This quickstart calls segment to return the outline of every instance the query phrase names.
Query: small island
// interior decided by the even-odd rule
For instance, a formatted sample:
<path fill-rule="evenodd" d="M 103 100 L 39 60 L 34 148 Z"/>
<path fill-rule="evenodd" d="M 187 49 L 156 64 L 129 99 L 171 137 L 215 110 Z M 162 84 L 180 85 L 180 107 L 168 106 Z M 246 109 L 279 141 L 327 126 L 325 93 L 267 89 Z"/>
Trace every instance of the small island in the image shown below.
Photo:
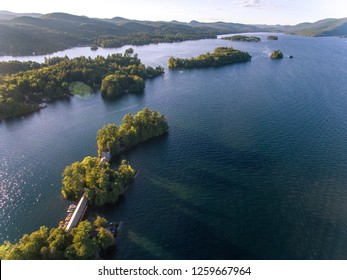
<path fill-rule="evenodd" d="M 283 53 L 279 50 L 274 50 L 271 55 L 270 58 L 273 59 L 282 59 L 283 57 Z"/>
<path fill-rule="evenodd" d="M 193 68 L 214 67 L 219 66 L 236 63 L 246 62 L 251 60 L 251 56 L 249 53 L 238 50 L 232 48 L 224 47 L 218 47 L 211 53 L 202 54 L 195 58 L 177 58 L 171 57 L 168 61 L 168 67 L 172 69 L 179 68 Z"/>
<path fill-rule="evenodd" d="M 270 35 L 268 37 L 267 35 L 267 40 L 278 40 L 278 36 Z"/>
<path fill-rule="evenodd" d="M 90 48 L 93 52 L 94 51 L 98 50 L 98 45 L 94 44 L 92 44 Z"/>
<path fill-rule="evenodd" d="M 233 35 L 235 36 L 222 37 L 221 39 L 226 40 L 236 41 L 241 42 L 260 42 L 261 40 L 261 38 L 254 36 L 237 35 Z"/>

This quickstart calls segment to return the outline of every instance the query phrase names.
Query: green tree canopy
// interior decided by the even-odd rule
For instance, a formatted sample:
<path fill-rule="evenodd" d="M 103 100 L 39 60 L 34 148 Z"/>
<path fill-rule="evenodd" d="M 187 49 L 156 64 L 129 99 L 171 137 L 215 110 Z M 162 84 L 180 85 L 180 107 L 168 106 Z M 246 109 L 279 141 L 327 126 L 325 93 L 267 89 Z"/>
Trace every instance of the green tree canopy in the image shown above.
<path fill-rule="evenodd" d="M 18 243 L 11 244 L 10 242 L 6 241 L 0 247 L 0 260 L 33 260 L 50 259 L 54 260 L 67 259 L 94 259 L 98 258 L 98 254 L 101 250 L 105 250 L 115 243 L 114 237 L 107 227 L 108 223 L 106 219 L 98 217 L 93 222 L 85 221 L 80 222 L 77 227 L 68 233 L 63 228 L 53 228 L 50 230 L 44 226 L 30 234 L 24 234 Z"/>
<path fill-rule="evenodd" d="M 199 55 L 195 58 L 178 58 L 170 57 L 168 61 L 168 67 L 172 69 L 177 68 L 194 68 L 209 67 L 213 66 L 214 67 L 229 64 L 237 63 L 246 62 L 251 60 L 251 56 L 249 53 L 240 51 L 241 50 L 236 50 L 232 48 L 224 47 L 217 47 L 213 53 L 208 53 Z"/>
<path fill-rule="evenodd" d="M 111 169 L 108 163 L 104 164 L 100 164 L 98 158 L 91 157 L 87 156 L 83 161 L 74 163 L 66 167 L 63 173 L 63 182 L 62 193 L 64 198 L 74 200 L 78 200 L 84 192 L 88 200 L 89 204 L 94 204 L 99 206 L 108 203 L 115 203 L 124 191 L 126 185 L 131 182 L 135 174 L 135 170 L 125 161 L 122 161 L 117 171 Z"/>

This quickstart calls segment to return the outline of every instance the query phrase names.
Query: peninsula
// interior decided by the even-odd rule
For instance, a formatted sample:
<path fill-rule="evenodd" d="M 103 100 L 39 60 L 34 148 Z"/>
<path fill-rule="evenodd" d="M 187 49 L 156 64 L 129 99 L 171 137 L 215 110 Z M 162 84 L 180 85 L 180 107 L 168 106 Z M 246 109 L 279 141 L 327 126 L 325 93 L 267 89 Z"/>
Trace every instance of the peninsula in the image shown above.
<path fill-rule="evenodd" d="M 0 119 L 19 115 L 38 110 L 42 107 L 42 103 L 57 98 L 71 95 L 71 85 L 77 82 L 82 82 L 94 90 L 101 88 L 103 96 L 110 97 L 114 97 L 126 92 L 133 92 L 142 90 L 144 87 L 144 79 L 151 78 L 164 74 L 164 69 L 159 66 L 155 68 L 143 65 L 137 55 L 133 53 L 133 49 L 129 48 L 122 54 L 113 54 L 106 57 L 98 56 L 94 59 L 83 56 L 71 59 L 67 57 L 56 57 L 45 59 L 45 63 L 11 61 L 7 62 L 0 62 Z"/>

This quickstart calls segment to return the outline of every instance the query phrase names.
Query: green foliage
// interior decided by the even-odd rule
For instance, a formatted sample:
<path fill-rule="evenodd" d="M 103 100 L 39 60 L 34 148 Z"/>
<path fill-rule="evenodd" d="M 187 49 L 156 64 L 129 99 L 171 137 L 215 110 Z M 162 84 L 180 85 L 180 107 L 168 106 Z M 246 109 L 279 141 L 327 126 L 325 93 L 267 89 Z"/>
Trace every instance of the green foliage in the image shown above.
<path fill-rule="evenodd" d="M 119 135 L 119 131 L 118 127 L 114 124 L 107 124 L 101 129 L 97 132 L 97 138 L 98 154 L 101 155 L 101 153 L 105 151 L 109 151 L 111 155 L 112 156 L 116 156 L 119 154 L 120 150 Z"/>
<path fill-rule="evenodd" d="M 93 223 L 94 227 L 98 228 L 101 227 L 107 227 L 108 223 L 108 221 L 104 218 L 98 215 L 94 221 Z"/>
<path fill-rule="evenodd" d="M 270 35 L 268 37 L 267 35 L 267 40 L 278 40 L 278 36 Z"/>
<path fill-rule="evenodd" d="M 203 39 L 216 38 L 215 31 L 210 30 L 212 33 L 196 29 L 191 33 L 184 33 L 186 32 L 178 33 L 172 33 L 166 30 L 158 32 L 152 33 L 135 32 L 132 36 L 128 34 L 124 35 L 112 36 L 104 36 L 97 39 L 97 44 L 102 47 L 107 48 L 115 48 L 120 47 L 126 45 L 142 45 L 163 43 L 167 43 L 180 42 L 190 40 L 196 40 Z"/>
<path fill-rule="evenodd" d="M 210 53 L 202 54 L 195 58 L 186 58 L 188 59 L 170 57 L 168 61 L 168 67 L 172 69 L 177 68 L 196 68 L 216 66 L 251 61 L 251 56 L 249 53 L 240 51 L 241 50 L 236 50 L 232 48 L 222 47 L 217 47 L 212 54 Z"/>
<path fill-rule="evenodd" d="M 102 250 L 106 249 L 114 244 L 115 240 L 114 241 L 114 237 L 110 231 L 103 227 L 100 227 L 97 231 L 97 244 Z"/>
<path fill-rule="evenodd" d="M 163 115 L 156 111 L 152 111 L 145 107 L 143 110 L 139 112 L 134 116 L 132 114 L 128 114 L 123 117 L 122 123 L 119 128 L 114 124 L 108 124 L 98 131 L 97 136 L 98 153 L 99 157 L 103 151 L 110 151 L 112 156 L 117 156 L 120 151 L 120 147 L 129 148 L 149 139 L 166 133 L 168 129 L 168 125 Z"/>
<path fill-rule="evenodd" d="M 118 73 L 120 74 L 114 74 L 106 76 L 102 81 L 101 86 L 101 94 L 106 97 L 112 98 L 118 96 L 124 92 L 128 91 L 133 92 L 138 92 L 144 89 L 145 84 L 142 78 L 136 75 L 122 74 Z"/>
<path fill-rule="evenodd" d="M 3 61 L 0 62 L 0 75 L 9 75 L 14 74 L 20 72 L 24 72 L 29 70 L 38 69 L 41 67 L 41 64 L 33 61 L 19 62 L 21 61 L 12 60 L 7 62 Z"/>
<path fill-rule="evenodd" d="M 0 118 L 17 115 L 37 110 L 40 108 L 39 104 L 53 98 L 65 96 L 72 93 L 76 87 L 73 85 L 80 85 L 83 81 L 85 89 L 87 87 L 94 88 L 101 84 L 101 91 L 104 96 L 113 97 L 118 95 L 125 91 L 130 91 L 134 92 L 141 91 L 144 87 L 144 79 L 154 77 L 163 74 L 163 68 L 159 67 L 155 69 L 151 67 L 145 67 L 141 62 L 137 55 L 131 56 L 132 52 L 127 49 L 126 54 L 114 54 L 106 57 L 98 56 L 94 59 L 90 58 L 82 57 L 71 59 L 64 57 L 50 58 L 45 60 L 43 64 L 13 61 L 9 63 L 0 63 L 0 71 L 7 75 L 0 77 Z"/>
<path fill-rule="evenodd" d="M 65 199 L 78 200 L 84 192 L 90 204 L 100 206 L 107 203 L 115 203 L 119 197 L 124 192 L 125 186 L 131 182 L 135 174 L 135 170 L 124 161 L 120 165 L 117 171 L 112 170 L 108 164 L 100 164 L 98 158 L 87 157 L 81 162 L 76 162 L 66 167 L 63 173 L 63 184 L 62 193 Z"/>
<path fill-rule="evenodd" d="M 259 42 L 262 40 L 259 37 L 253 36 L 237 35 L 233 35 L 235 36 L 222 37 L 221 39 L 234 41 L 245 42 Z"/>
<path fill-rule="evenodd" d="M 283 57 L 283 53 L 279 50 L 274 50 L 271 55 L 270 58 L 273 59 L 282 59 Z"/>
<path fill-rule="evenodd" d="M 32 260 L 49 259 L 53 260 L 66 259 L 93 259 L 97 258 L 99 251 L 106 249 L 114 244 L 115 240 L 112 234 L 107 228 L 108 224 L 107 220 L 98 216 L 94 222 L 84 221 L 80 222 L 78 226 L 69 233 L 61 228 L 53 228 L 48 232 L 48 228 L 43 226 L 38 230 L 30 234 L 24 234 L 18 243 L 12 244 L 6 240 L 0 247 L 0 260 Z"/>

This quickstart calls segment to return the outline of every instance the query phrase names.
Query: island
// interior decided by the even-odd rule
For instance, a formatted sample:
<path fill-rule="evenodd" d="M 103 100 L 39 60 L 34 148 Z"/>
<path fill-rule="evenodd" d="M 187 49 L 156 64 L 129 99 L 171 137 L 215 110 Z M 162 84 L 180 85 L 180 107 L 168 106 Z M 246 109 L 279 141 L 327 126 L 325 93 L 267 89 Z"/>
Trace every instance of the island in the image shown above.
<path fill-rule="evenodd" d="M 98 50 L 98 45 L 96 44 L 92 44 L 90 47 L 91 50 L 94 51 Z"/>
<path fill-rule="evenodd" d="M 3 260 L 87 260 L 99 259 L 102 252 L 112 247 L 115 243 L 115 238 L 109 227 L 108 221 L 104 218 L 98 216 L 92 221 L 85 220 L 79 223 L 77 227 L 68 232 L 61 228 L 53 228 L 49 230 L 46 226 L 42 226 L 36 231 L 29 234 L 25 234 L 20 238 L 19 242 L 13 244 L 7 241 L 0 247 L 0 259 Z"/>
<path fill-rule="evenodd" d="M 87 156 L 80 162 L 76 162 L 66 167 L 63 173 L 63 181 L 62 194 L 65 199 L 74 201 L 79 200 L 82 196 L 84 194 L 88 201 L 88 205 L 93 205 L 100 206 L 106 204 L 106 203 L 113 204 L 118 200 L 119 196 L 123 194 L 126 186 L 132 181 L 136 171 L 124 160 L 122 161 L 117 170 L 112 170 L 109 164 L 101 164 L 98 157 Z"/>
<path fill-rule="evenodd" d="M 260 42 L 261 40 L 261 38 L 254 36 L 237 35 L 232 36 L 223 37 L 220 39 L 227 40 L 242 42 Z"/>
<path fill-rule="evenodd" d="M 121 125 L 119 127 L 115 124 L 107 124 L 97 132 L 97 144 L 99 157 L 101 158 L 103 152 L 109 152 L 111 157 L 115 157 L 119 155 L 121 151 L 128 149 L 152 138 L 160 136 L 168 132 L 168 124 L 164 116 L 158 112 L 147 108 L 145 108 L 134 115 L 128 113 L 123 117 Z"/>
<path fill-rule="evenodd" d="M 106 57 L 98 56 L 94 59 L 83 56 L 71 59 L 67 57 L 58 57 L 46 58 L 44 63 L 11 61 L 7 62 L 0 62 L 0 119 L 20 115 L 38 110 L 42 108 L 42 103 L 61 97 L 68 97 L 72 95 L 71 89 L 76 87 L 76 82 L 81 82 L 86 85 L 95 90 L 99 89 L 101 84 L 101 91 L 104 97 L 114 97 L 124 92 L 130 91 L 141 91 L 144 87 L 144 79 L 151 78 L 164 74 L 164 69 L 159 66 L 155 68 L 143 65 L 137 55 L 133 53 L 133 49 L 127 49 L 124 54 L 113 54 Z"/>
<path fill-rule="evenodd" d="M 267 40 L 278 40 L 278 36 L 270 35 L 268 37 L 267 35 Z"/>
<path fill-rule="evenodd" d="M 273 59 L 282 59 L 283 57 L 283 53 L 279 50 L 274 50 L 271 55 L 270 58 Z"/>
<path fill-rule="evenodd" d="M 238 50 L 232 48 L 224 47 L 218 47 L 211 53 L 202 54 L 195 58 L 178 58 L 170 57 L 168 61 L 168 67 L 172 69 L 179 68 L 192 68 L 213 67 L 219 66 L 236 63 L 246 62 L 251 60 L 251 56 L 249 53 Z"/>

